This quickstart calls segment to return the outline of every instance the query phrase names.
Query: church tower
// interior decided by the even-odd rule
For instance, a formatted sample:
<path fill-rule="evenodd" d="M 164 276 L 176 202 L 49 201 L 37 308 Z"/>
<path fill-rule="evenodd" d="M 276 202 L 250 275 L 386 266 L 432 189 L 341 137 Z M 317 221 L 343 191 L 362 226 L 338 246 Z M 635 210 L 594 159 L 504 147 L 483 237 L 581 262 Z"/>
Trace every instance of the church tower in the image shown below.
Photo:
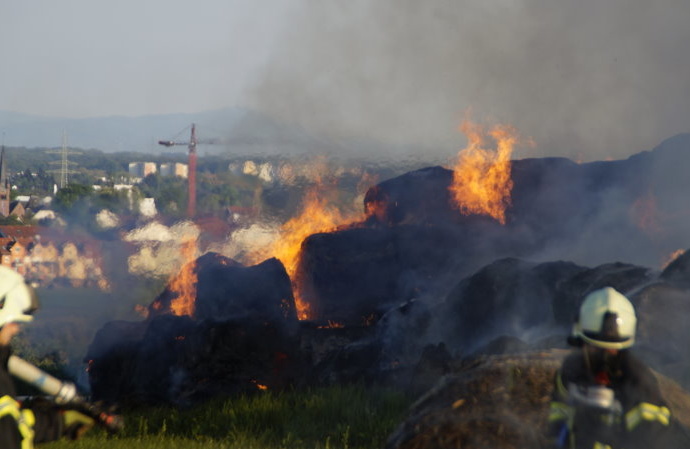
<path fill-rule="evenodd" d="M 10 185 L 9 180 L 7 177 L 7 170 L 5 156 L 5 148 L 3 144 L 0 154 L 0 215 L 6 217 L 9 215 L 10 203 Z"/>

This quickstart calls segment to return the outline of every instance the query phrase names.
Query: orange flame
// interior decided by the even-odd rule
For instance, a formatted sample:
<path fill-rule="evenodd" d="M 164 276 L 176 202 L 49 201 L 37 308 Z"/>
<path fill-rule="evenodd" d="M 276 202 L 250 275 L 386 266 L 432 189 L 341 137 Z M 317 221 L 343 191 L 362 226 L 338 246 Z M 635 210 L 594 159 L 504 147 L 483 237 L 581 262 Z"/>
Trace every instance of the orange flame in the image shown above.
<path fill-rule="evenodd" d="M 301 246 L 303 241 L 309 236 L 313 234 L 333 231 L 345 224 L 350 223 L 358 216 L 354 213 L 350 215 L 344 214 L 337 208 L 329 205 L 324 197 L 323 186 L 318 186 L 307 191 L 301 213 L 283 224 L 279 232 L 279 236 L 270 248 L 253 257 L 253 259 L 262 258 L 269 256 L 275 257 L 282 262 L 293 284 L 293 289 L 298 317 L 301 321 L 314 317 L 309 304 L 304 298 L 302 292 L 302 284 L 297 272 L 300 260 Z"/>
<path fill-rule="evenodd" d="M 632 205 L 630 211 L 632 218 L 638 227 L 640 229 L 648 234 L 657 234 L 663 230 L 658 218 L 659 214 L 655 196 L 652 192 L 648 192 L 647 194 L 638 198 Z"/>
<path fill-rule="evenodd" d="M 326 325 L 319 326 L 316 328 L 323 329 L 329 329 L 344 328 L 345 326 L 344 324 L 330 320 L 328 320 Z"/>
<path fill-rule="evenodd" d="M 468 138 L 468 145 L 458 155 L 458 159 L 454 169 L 453 181 L 450 187 L 451 195 L 455 205 L 464 215 L 475 214 L 488 215 L 494 218 L 502 224 L 506 222 L 506 210 L 511 201 L 510 196 L 513 184 L 510 174 L 511 167 L 510 160 L 513 148 L 518 141 L 517 133 L 512 127 L 504 125 L 497 125 L 487 132 L 483 127 L 466 119 L 461 126 L 462 131 Z M 489 136 L 496 142 L 497 146 L 495 150 L 484 148 L 485 140 Z"/>
<path fill-rule="evenodd" d="M 685 253 L 685 249 L 678 249 L 667 256 L 666 261 L 662 264 L 661 271 L 665 270 L 668 266 Z"/>
<path fill-rule="evenodd" d="M 367 218 L 375 218 L 377 221 L 382 222 L 385 220 L 386 215 L 388 206 L 388 200 L 384 197 L 379 197 L 374 200 L 365 203 L 365 214 Z M 379 192 L 378 185 L 371 188 L 373 192 Z"/>
<path fill-rule="evenodd" d="M 134 307 L 134 311 L 138 314 L 144 318 L 147 318 L 149 315 L 149 309 L 143 305 L 137 304 Z M 156 308 L 156 306 L 160 307 L 160 303 L 154 303 L 154 308 Z"/>
<path fill-rule="evenodd" d="M 181 316 L 185 315 L 194 316 L 194 311 L 196 296 L 196 292 L 197 276 L 194 270 L 195 266 L 194 259 L 196 252 L 196 240 L 192 239 L 188 239 L 183 242 L 181 247 L 184 264 L 179 272 L 171 279 L 170 286 L 171 292 L 177 293 L 177 297 L 172 300 L 170 306 L 171 310 L 174 315 Z"/>
<path fill-rule="evenodd" d="M 257 388 L 258 389 L 263 391 L 268 390 L 268 386 L 265 385 L 260 383 L 256 380 L 252 379 L 254 380 L 251 380 L 251 384 L 252 382 Z"/>

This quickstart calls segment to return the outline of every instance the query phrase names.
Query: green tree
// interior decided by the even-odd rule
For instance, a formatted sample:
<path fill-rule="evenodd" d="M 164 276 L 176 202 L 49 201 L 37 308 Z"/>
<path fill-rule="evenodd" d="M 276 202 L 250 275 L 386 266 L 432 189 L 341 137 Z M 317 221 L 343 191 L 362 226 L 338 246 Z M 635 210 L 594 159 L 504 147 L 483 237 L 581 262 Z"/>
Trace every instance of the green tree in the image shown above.
<path fill-rule="evenodd" d="M 200 178 L 197 193 L 198 212 L 202 214 L 208 214 L 217 215 L 223 211 L 228 207 L 238 203 L 239 195 L 238 191 L 227 178 L 221 176 L 208 173 L 204 173 Z"/>
<path fill-rule="evenodd" d="M 77 203 L 85 203 L 93 191 L 92 186 L 74 183 L 76 184 L 71 184 L 59 190 L 55 197 L 55 208 L 58 212 L 67 213 L 73 210 L 77 205 Z"/>
<path fill-rule="evenodd" d="M 160 212 L 175 218 L 184 216 L 186 210 L 187 198 L 187 181 L 177 177 L 164 177 L 156 174 L 152 174 L 145 177 L 139 186 L 143 197 L 153 197 Z"/>

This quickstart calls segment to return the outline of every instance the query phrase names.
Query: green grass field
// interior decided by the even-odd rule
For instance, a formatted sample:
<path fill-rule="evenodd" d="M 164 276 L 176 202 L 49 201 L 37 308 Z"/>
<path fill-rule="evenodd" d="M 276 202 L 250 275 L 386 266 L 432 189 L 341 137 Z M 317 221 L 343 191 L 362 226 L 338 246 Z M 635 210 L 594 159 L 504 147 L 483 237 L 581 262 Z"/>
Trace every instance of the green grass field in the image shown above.
<path fill-rule="evenodd" d="M 350 386 L 308 390 L 304 392 L 295 391 L 278 393 L 266 392 L 230 399 L 219 399 L 185 410 L 165 407 L 131 411 L 123 414 L 126 422 L 125 429 L 121 434 L 110 436 L 100 429 L 94 429 L 76 442 L 64 440 L 41 445 L 44 449 L 83 449 L 88 448 L 111 449 L 225 448 L 230 449 L 300 449 L 304 448 L 363 449 L 382 448 L 388 436 L 402 420 L 410 402 L 402 393 L 389 390 Z"/>

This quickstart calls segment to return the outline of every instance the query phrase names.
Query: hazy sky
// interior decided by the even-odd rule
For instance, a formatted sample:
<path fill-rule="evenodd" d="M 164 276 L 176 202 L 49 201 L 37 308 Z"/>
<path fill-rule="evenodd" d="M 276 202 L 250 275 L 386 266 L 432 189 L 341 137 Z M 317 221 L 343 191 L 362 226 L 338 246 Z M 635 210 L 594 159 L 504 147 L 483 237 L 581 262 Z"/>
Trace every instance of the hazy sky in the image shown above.
<path fill-rule="evenodd" d="M 559 155 L 585 160 L 623 157 L 652 147 L 678 132 L 690 132 L 690 3 L 686 0 L 497 0 L 493 1 L 433 0 L 123 0 L 106 2 L 99 0 L 5 0 L 0 3 L 0 110 L 55 116 L 78 117 L 194 112 L 231 106 L 253 107 L 332 138 L 373 138 L 397 145 L 422 144 L 445 153 L 465 143 L 457 127 L 468 109 L 477 120 L 511 124 L 537 145 L 520 149 L 517 157 Z"/>

